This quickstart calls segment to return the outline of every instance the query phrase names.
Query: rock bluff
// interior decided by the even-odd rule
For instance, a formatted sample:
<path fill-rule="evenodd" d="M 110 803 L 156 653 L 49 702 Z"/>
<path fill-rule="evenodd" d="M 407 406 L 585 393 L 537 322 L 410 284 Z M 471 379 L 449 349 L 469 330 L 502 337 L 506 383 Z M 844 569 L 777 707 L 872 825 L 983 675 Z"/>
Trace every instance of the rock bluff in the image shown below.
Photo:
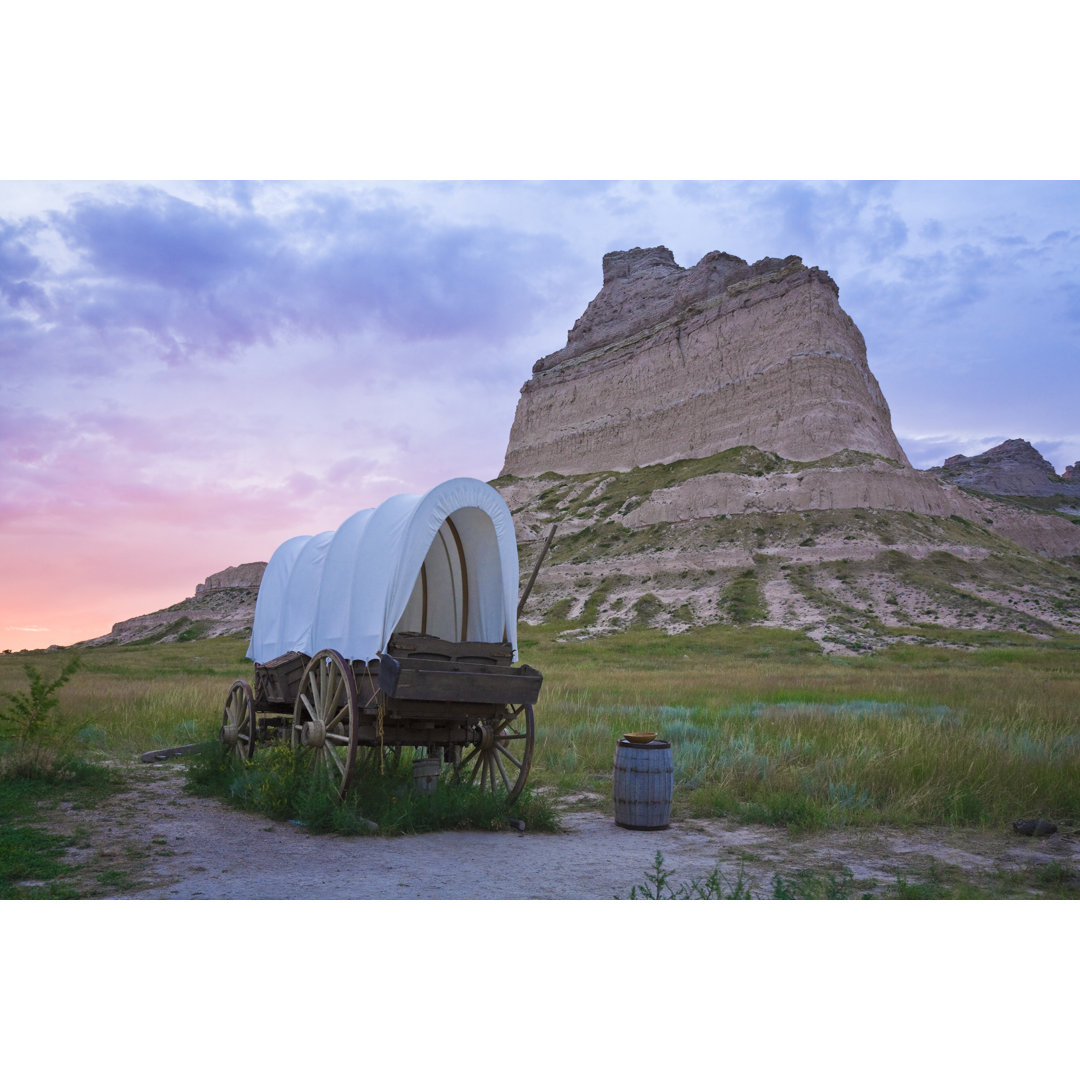
<path fill-rule="evenodd" d="M 531 476 L 550 471 L 567 474 L 626 469 L 690 457 L 704 457 L 741 445 L 755 446 L 791 460 L 814 461 L 843 450 L 857 450 L 909 464 L 892 430 L 889 408 L 868 366 L 863 336 L 838 303 L 838 287 L 824 270 L 805 266 L 797 255 L 752 263 L 723 252 L 711 252 L 690 270 L 679 266 L 666 246 L 609 253 L 603 258 L 604 286 L 569 332 L 566 347 L 539 360 L 521 392 L 502 475 Z"/>
<path fill-rule="evenodd" d="M 208 576 L 203 584 L 196 585 L 195 595 L 199 596 L 205 593 L 227 588 L 251 588 L 258 589 L 267 564 L 263 562 L 255 562 L 242 564 Z"/>
<path fill-rule="evenodd" d="M 959 486 L 993 494 L 1034 496 L 1038 497 L 1061 496 L 1080 497 L 1080 476 L 1076 466 L 1067 466 L 1062 476 L 1057 475 L 1052 465 L 1025 439 L 1010 439 L 982 453 L 973 456 L 955 455 L 947 459 L 943 465 L 928 471 L 939 474 L 941 478 Z"/>

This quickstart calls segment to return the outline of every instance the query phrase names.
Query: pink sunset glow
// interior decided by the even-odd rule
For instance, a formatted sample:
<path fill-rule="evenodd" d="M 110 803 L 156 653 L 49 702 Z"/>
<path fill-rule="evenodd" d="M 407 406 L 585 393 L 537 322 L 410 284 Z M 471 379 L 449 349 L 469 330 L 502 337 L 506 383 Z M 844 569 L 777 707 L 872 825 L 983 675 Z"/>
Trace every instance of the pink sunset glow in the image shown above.
<path fill-rule="evenodd" d="M 0 649 L 39 648 L 102 636 L 114 622 L 162 608 L 193 594 L 197 583 L 232 564 L 267 559 L 282 539 L 336 527 L 348 515 L 400 491 L 419 491 L 459 474 L 491 479 L 499 473 L 519 391 L 536 359 L 564 345 L 567 331 L 600 287 L 602 255 L 611 250 L 665 243 L 684 267 L 721 248 L 751 260 L 796 252 L 839 282 L 842 304 L 866 335 L 870 363 L 891 405 L 895 430 L 914 464 L 923 468 L 1015 436 L 1030 439 L 1060 470 L 1080 458 L 1075 402 L 1080 399 L 1080 186 L 1074 183 L 620 183 L 276 184 L 0 184 L 0 522 Z"/>

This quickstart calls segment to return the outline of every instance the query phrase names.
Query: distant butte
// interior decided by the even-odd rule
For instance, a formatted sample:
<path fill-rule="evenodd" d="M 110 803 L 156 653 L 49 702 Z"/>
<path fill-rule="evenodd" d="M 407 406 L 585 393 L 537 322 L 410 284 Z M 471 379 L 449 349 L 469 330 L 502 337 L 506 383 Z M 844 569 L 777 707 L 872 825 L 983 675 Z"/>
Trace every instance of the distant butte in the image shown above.
<path fill-rule="evenodd" d="M 1063 495 L 1080 498 L 1080 463 L 1066 468 L 1063 476 L 1058 475 L 1051 464 L 1025 439 L 1010 439 L 988 450 L 973 456 L 955 455 L 947 459 L 943 465 L 929 471 L 939 474 L 941 478 L 962 487 L 991 494 L 1045 497 Z"/>

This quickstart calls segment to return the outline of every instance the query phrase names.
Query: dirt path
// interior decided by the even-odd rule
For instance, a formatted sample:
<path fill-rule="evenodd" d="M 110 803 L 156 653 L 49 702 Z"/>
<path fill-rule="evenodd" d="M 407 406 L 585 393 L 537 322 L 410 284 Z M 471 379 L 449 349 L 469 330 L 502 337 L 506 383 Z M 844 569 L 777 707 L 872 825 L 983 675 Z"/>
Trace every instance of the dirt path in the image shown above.
<path fill-rule="evenodd" d="M 847 895 L 896 895 L 898 877 L 914 885 L 976 883 L 1001 895 L 1038 895 L 1049 879 L 1080 875 L 1080 839 L 1072 829 L 1039 840 L 979 830 L 836 830 L 793 838 L 782 828 L 734 825 L 723 821 L 682 821 L 660 832 L 622 830 L 597 809 L 566 809 L 562 834 L 455 832 L 389 838 L 313 835 L 295 825 L 273 821 L 184 793 L 184 765 L 170 762 L 130 768 L 131 788 L 93 811 L 64 809 L 53 820 L 62 831 L 80 830 L 82 845 L 71 852 L 80 882 L 115 896 L 142 899 L 612 899 L 643 883 L 659 849 L 673 885 L 705 877 L 719 865 L 729 886 L 741 875 L 756 896 L 772 896 L 774 875 L 793 880 L 800 873 L 848 881 Z"/>

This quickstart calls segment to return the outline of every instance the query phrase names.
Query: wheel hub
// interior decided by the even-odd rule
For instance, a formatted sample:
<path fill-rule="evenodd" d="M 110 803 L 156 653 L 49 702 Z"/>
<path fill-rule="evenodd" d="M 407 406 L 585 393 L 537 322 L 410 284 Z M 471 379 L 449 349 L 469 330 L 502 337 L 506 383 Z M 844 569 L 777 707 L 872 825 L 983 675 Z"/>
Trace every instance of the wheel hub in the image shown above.
<path fill-rule="evenodd" d="M 316 719 L 304 723 L 301 730 L 301 744 L 307 747 L 316 748 L 324 746 L 326 741 L 326 727 L 320 720 Z"/>
<path fill-rule="evenodd" d="M 223 724 L 220 731 L 220 737 L 223 744 L 228 747 L 235 747 L 239 741 L 239 726 Z"/>

